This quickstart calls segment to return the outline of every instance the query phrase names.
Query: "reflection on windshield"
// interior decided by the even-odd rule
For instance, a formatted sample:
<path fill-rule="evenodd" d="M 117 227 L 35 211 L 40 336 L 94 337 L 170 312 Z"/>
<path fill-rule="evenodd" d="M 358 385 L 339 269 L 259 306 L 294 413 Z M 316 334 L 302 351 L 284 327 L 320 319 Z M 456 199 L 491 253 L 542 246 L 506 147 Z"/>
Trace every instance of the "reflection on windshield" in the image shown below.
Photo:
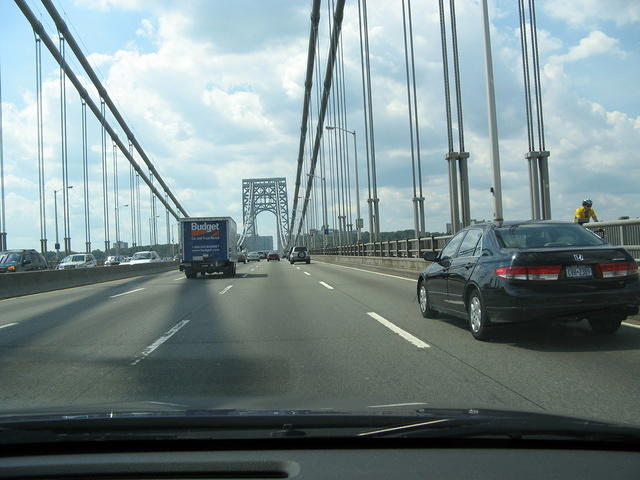
<path fill-rule="evenodd" d="M 14 263 L 19 262 L 20 258 L 19 254 L 18 254 L 14 252 L 6 252 L 8 253 L 4 253 L 0 254 L 0 263 Z"/>
<path fill-rule="evenodd" d="M 140 253 L 135 253 L 132 258 L 133 260 L 146 259 L 151 259 L 152 257 L 151 253 L 147 252 L 138 252 Z"/>
<path fill-rule="evenodd" d="M 603 240 L 581 226 L 568 224 L 567 225 L 557 224 L 521 224 L 496 228 L 496 235 L 504 247 L 521 249 L 526 248 L 558 247 L 567 246 L 594 246 L 604 244 Z"/>

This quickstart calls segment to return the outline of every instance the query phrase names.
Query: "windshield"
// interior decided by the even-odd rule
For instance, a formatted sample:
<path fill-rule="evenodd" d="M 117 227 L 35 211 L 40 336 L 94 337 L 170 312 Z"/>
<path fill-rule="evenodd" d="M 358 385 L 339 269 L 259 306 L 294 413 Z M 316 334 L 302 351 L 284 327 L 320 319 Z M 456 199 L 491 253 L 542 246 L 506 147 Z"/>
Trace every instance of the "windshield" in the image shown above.
<path fill-rule="evenodd" d="M 2 164 L 0 171 L 0 373 L 0 434 L 2 414 L 104 411 L 215 410 L 308 411 L 381 412 L 435 408 L 507 410 L 565 415 L 640 426 L 640 158 L 640 1 L 466 0 L 435 1 L 335 0 L 16 0 L 0 2 L 0 85 Z M 488 1 L 487 37 L 482 6 Z"/>
<path fill-rule="evenodd" d="M 20 262 L 20 255 L 19 253 L 11 252 L 0 252 L 0 264 L 5 263 L 15 263 Z"/>
<path fill-rule="evenodd" d="M 522 224 L 497 228 L 495 229 L 496 235 L 503 247 L 519 249 L 530 248 L 557 247 L 594 246 L 604 244 L 603 240 L 592 232 L 578 225 L 558 224 Z"/>

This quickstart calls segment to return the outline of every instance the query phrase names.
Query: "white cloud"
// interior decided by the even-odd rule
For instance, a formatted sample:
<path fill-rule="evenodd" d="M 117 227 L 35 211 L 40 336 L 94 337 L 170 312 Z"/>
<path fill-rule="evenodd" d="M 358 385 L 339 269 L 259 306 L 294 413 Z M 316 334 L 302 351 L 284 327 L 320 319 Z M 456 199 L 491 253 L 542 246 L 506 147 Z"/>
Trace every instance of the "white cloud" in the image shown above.
<path fill-rule="evenodd" d="M 542 7 L 550 16 L 561 19 L 573 26 L 596 24 L 609 21 L 613 22 L 618 25 L 622 25 L 640 22 L 640 3 L 633 0 L 608 0 L 604 2 L 600 0 L 573 0 L 570 2 L 565 2 L 554 0 L 547 0 Z"/>

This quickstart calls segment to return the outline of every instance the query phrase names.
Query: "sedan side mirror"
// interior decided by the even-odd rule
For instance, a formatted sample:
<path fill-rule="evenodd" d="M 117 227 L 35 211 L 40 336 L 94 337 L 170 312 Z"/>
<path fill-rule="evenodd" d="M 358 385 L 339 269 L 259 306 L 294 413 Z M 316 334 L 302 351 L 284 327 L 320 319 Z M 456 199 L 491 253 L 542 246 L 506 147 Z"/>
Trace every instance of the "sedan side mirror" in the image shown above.
<path fill-rule="evenodd" d="M 426 252 L 422 256 L 425 261 L 436 262 L 439 255 L 439 253 L 438 252 L 430 251 Z"/>

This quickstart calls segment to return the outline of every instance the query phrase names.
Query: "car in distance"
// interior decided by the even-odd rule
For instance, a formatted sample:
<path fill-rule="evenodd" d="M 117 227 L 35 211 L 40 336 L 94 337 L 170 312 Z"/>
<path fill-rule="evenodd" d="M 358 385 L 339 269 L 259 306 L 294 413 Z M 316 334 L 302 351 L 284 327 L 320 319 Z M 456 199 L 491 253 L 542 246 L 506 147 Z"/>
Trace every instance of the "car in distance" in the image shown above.
<path fill-rule="evenodd" d="M 486 340 L 495 325 L 520 322 L 575 321 L 587 319 L 592 329 L 599 334 L 615 333 L 627 316 L 637 314 L 640 303 L 640 283 L 637 264 L 625 248 L 612 246 L 598 236 L 578 224 L 545 220 L 541 221 L 528 221 L 492 222 L 472 225 L 458 232 L 439 253 L 427 251 L 422 258 L 433 262 L 420 273 L 417 283 L 417 292 L 420 311 L 424 317 L 434 317 L 440 312 L 467 319 L 472 335 L 479 340 Z"/>
<path fill-rule="evenodd" d="M 261 258 L 258 252 L 249 252 L 247 255 L 247 262 L 256 261 L 258 261 L 259 262 Z"/>
<path fill-rule="evenodd" d="M 143 251 L 134 253 L 130 260 L 125 264 L 133 265 L 138 264 L 142 264 L 160 262 L 161 260 L 157 252 L 153 251 Z"/>
<path fill-rule="evenodd" d="M 267 254 L 267 261 L 271 261 L 272 260 L 276 261 L 280 261 L 280 257 L 277 251 L 272 251 Z"/>
<path fill-rule="evenodd" d="M 125 262 L 127 257 L 118 255 L 114 256 L 108 256 L 104 263 L 105 266 L 111 266 L 118 265 L 124 262 Z"/>
<path fill-rule="evenodd" d="M 289 255 L 289 261 L 292 265 L 296 262 L 304 262 L 309 264 L 311 260 L 309 251 L 307 247 L 303 246 L 294 246 Z"/>
<path fill-rule="evenodd" d="M 8 273 L 28 271 L 39 270 L 43 270 L 48 268 L 48 264 L 42 255 L 34 249 L 17 249 L 0 252 L 0 273 Z"/>
<path fill-rule="evenodd" d="M 247 256 L 246 252 L 238 252 L 237 257 L 237 262 L 240 263 L 247 263 Z"/>
<path fill-rule="evenodd" d="M 266 259 L 267 255 L 268 254 L 264 251 L 259 251 L 257 252 L 259 255 L 261 260 L 262 259 Z"/>
<path fill-rule="evenodd" d="M 93 268 L 97 266 L 97 262 L 93 254 L 89 253 L 83 253 L 81 254 L 73 254 L 66 257 L 57 265 L 56 269 L 60 270 L 77 269 L 89 268 Z"/>

